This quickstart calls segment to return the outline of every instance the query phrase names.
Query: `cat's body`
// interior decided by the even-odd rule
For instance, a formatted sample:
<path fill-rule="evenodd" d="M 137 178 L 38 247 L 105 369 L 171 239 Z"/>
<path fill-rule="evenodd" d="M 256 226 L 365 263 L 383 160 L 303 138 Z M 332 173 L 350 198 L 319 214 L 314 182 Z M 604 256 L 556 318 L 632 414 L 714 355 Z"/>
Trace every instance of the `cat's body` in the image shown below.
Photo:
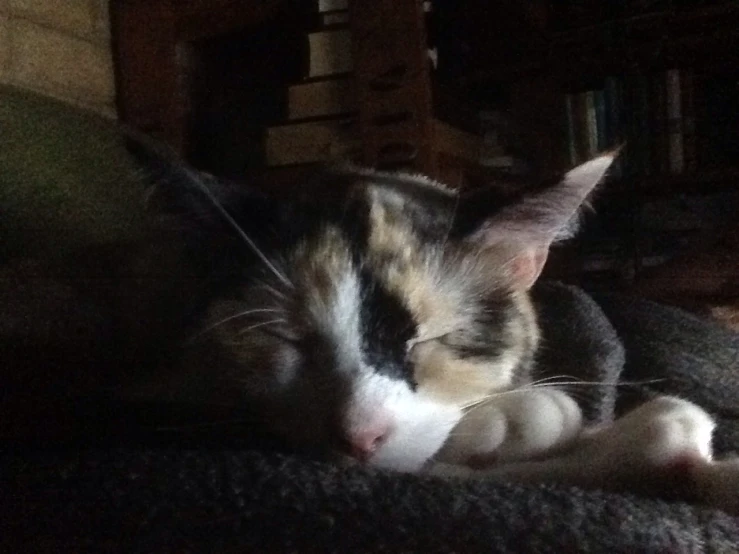
<path fill-rule="evenodd" d="M 112 310 L 128 311 L 128 304 L 141 304 L 133 316 L 117 318 L 121 329 L 171 329 L 166 343 L 177 347 L 166 352 L 155 375 L 143 371 L 115 385 L 123 397 L 247 410 L 270 432 L 292 444 L 336 452 L 381 468 L 534 480 L 555 480 L 601 487 L 669 474 L 677 463 L 701 490 L 715 491 L 717 480 L 728 478 L 739 490 L 739 466 L 710 463 L 711 418 L 690 403 L 669 399 L 647 404 L 641 412 L 602 429 L 586 429 L 578 405 L 565 393 L 549 386 L 533 386 L 539 338 L 537 318 L 528 291 L 537 278 L 552 242 L 566 233 L 583 201 L 604 175 L 614 156 L 609 153 L 572 170 L 558 182 L 545 184 L 521 196 L 504 198 L 487 191 L 465 198 L 425 178 L 357 170 L 333 173 L 331 185 L 289 201 L 231 191 L 180 166 L 163 165 L 153 171 L 159 183 L 152 198 L 166 214 L 172 239 L 163 241 L 174 261 L 164 266 L 168 284 L 148 299 L 117 300 Z M 736 498 L 698 493 L 700 499 L 733 509 Z M 170 257 L 150 255 L 147 264 L 163 263 Z M 160 164 L 144 152 L 145 165 Z"/>

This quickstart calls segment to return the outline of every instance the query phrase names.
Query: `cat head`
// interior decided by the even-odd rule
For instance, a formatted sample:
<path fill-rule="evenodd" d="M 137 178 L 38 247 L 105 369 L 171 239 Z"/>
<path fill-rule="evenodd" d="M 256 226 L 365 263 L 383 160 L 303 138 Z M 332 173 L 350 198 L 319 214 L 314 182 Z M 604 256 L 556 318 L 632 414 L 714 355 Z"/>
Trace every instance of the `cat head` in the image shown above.
<path fill-rule="evenodd" d="M 146 162 L 150 168 L 158 164 L 160 206 L 183 222 L 209 288 L 195 340 L 205 357 L 197 358 L 199 376 L 252 410 L 270 430 L 292 443 L 335 450 L 371 464 L 408 471 L 417 470 L 438 451 L 467 408 L 493 392 L 510 388 L 526 377 L 536 351 L 539 327 L 527 293 L 538 277 L 552 243 L 566 235 L 583 201 L 605 174 L 614 156 L 606 153 L 526 193 L 505 197 L 490 189 L 461 195 L 423 176 L 348 169 L 326 173 L 320 181 L 282 198 L 227 187 L 182 166 Z"/>

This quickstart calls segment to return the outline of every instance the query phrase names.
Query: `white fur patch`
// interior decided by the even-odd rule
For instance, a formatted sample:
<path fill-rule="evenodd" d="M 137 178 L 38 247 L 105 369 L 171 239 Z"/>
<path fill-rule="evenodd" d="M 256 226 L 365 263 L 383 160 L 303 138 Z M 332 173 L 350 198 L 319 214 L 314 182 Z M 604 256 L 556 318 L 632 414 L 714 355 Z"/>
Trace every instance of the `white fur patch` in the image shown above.
<path fill-rule="evenodd" d="M 341 264 L 340 273 L 332 276 L 332 286 L 330 291 L 309 298 L 308 308 L 318 331 L 327 338 L 329 342 L 334 348 L 337 364 L 337 370 L 341 373 L 351 373 L 361 364 L 361 331 L 360 327 L 361 293 L 358 278 L 347 259 L 347 264 Z"/>
<path fill-rule="evenodd" d="M 440 456 L 443 461 L 453 463 L 466 463 L 472 456 L 483 457 L 494 456 L 496 462 L 523 460 L 533 458 L 565 446 L 579 435 L 582 427 L 582 416 L 578 405 L 566 394 L 554 388 L 544 387 L 540 389 L 504 392 L 468 412 L 452 433 Z"/>
<path fill-rule="evenodd" d="M 371 378 L 357 382 L 357 403 L 350 402 L 349 410 L 359 415 L 365 409 L 386 411 L 392 421 L 392 429 L 388 437 L 370 461 L 371 465 L 407 472 L 419 471 L 440 449 L 454 427 L 462 417 L 462 411 L 456 407 L 442 404 L 415 392 L 404 382 L 373 373 Z"/>

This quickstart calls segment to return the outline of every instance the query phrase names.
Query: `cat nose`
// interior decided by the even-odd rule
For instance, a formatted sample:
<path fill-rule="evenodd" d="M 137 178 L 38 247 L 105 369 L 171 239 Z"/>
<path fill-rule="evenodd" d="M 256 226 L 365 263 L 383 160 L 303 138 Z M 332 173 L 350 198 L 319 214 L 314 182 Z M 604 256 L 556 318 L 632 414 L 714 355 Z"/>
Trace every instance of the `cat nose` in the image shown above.
<path fill-rule="evenodd" d="M 387 439 L 390 433 L 391 425 L 386 422 L 379 422 L 374 424 L 368 425 L 345 433 L 345 444 L 349 455 L 358 460 L 364 462 L 368 461 L 376 452 Z"/>

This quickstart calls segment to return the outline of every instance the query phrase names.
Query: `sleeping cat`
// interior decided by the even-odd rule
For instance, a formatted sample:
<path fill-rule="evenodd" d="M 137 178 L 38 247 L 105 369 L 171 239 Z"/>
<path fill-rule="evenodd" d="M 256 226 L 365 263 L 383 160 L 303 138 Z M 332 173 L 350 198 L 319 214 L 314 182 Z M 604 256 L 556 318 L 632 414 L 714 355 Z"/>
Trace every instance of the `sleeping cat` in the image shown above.
<path fill-rule="evenodd" d="M 181 280 L 195 286 L 168 291 L 180 311 L 170 317 L 189 333 L 168 371 L 128 388 L 129 397 L 220 406 L 246 406 L 273 433 L 291 444 L 332 451 L 357 462 L 394 470 L 533 481 L 560 481 L 584 486 L 629 488 L 649 479 L 681 479 L 698 499 L 726 509 L 738 509 L 739 463 L 711 461 L 712 419 L 700 408 L 684 400 L 666 397 L 652 401 L 609 426 L 588 428 L 574 399 L 555 387 L 533 381 L 540 328 L 528 292 L 540 274 L 551 245 L 571 233 L 580 206 L 605 175 L 616 153 L 606 153 L 568 172 L 559 180 L 544 182 L 512 196 L 485 190 L 460 196 L 440 184 L 420 176 L 353 169 L 330 171 L 319 185 L 285 200 L 232 188 L 132 144 L 133 149 L 156 183 L 149 202 L 163 214 L 164 226 L 185 263 Z"/>

